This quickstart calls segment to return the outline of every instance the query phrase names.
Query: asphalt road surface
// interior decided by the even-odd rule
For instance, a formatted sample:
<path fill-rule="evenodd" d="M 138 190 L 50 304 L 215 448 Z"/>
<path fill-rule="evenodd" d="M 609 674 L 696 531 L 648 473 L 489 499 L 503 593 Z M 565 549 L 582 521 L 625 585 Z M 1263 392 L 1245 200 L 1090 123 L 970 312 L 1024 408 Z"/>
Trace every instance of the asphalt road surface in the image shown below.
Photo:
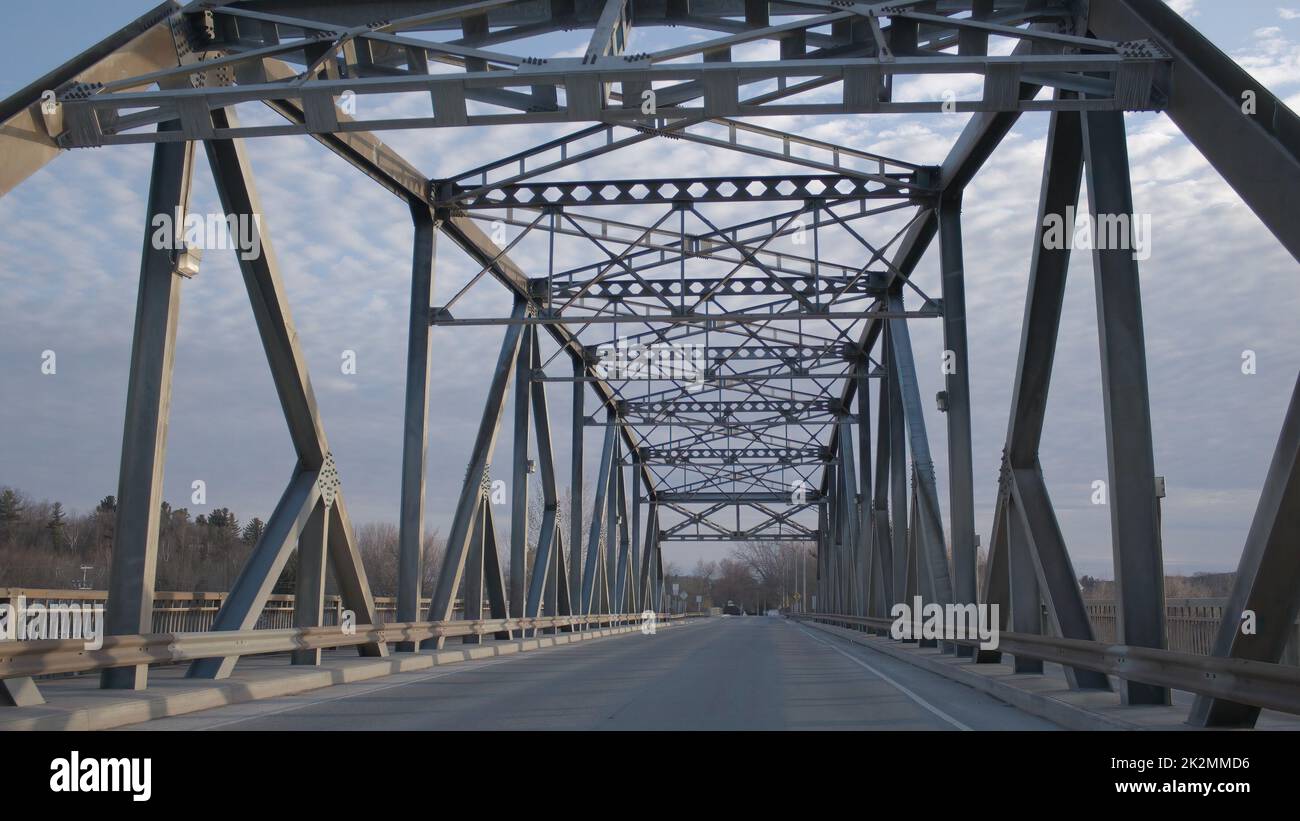
<path fill-rule="evenodd" d="M 652 636 L 633 634 L 327 688 L 295 696 L 236 705 L 136 725 L 130 729 L 314 730 L 471 730 L 488 729 L 543 730 L 1017 730 L 1056 729 L 1054 725 L 938 675 L 781 618 L 756 616 L 709 619 L 661 630 Z"/>

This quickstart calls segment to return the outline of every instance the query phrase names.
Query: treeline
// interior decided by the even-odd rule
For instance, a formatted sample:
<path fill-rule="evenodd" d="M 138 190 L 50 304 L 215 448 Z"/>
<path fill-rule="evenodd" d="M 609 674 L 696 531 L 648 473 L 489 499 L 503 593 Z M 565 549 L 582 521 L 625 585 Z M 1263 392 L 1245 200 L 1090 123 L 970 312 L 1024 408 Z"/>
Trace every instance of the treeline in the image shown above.
<path fill-rule="evenodd" d="M 35 501 L 13 487 L 0 488 L 0 586 L 42 588 L 106 588 L 114 545 L 117 501 L 114 496 L 105 496 L 93 510 L 85 514 L 69 511 L 59 502 Z M 165 502 L 161 503 L 156 589 L 162 591 L 228 591 L 266 526 L 256 515 L 244 521 L 225 506 L 196 514 Z M 395 525 L 384 523 L 358 525 L 354 534 L 375 596 L 391 596 L 396 594 L 398 533 Z M 442 540 L 434 533 L 425 538 L 425 590 L 430 590 L 441 562 Z M 276 592 L 293 592 L 296 567 L 296 553 L 290 560 L 275 588 Z"/>

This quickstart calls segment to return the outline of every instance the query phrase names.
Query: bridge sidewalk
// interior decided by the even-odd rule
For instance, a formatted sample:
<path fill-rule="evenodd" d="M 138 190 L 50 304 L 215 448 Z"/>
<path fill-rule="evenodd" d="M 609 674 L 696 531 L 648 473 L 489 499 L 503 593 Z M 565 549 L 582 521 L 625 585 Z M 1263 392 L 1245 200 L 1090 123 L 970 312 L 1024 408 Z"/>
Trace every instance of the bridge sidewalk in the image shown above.
<path fill-rule="evenodd" d="M 1194 696 L 1182 691 L 1173 691 L 1171 706 L 1121 706 L 1117 679 L 1111 679 L 1116 688 L 1113 692 L 1069 690 L 1062 666 L 1046 662 L 1043 675 L 1015 673 L 1010 663 L 976 664 L 971 659 L 945 654 L 938 648 L 921 648 L 917 643 L 906 643 L 845 628 L 801 619 L 801 624 L 836 636 L 957 681 L 1027 712 L 1073 730 L 1195 730 L 1186 721 Z M 1259 730 L 1300 730 L 1300 717 L 1264 710 L 1257 724 Z"/>
<path fill-rule="evenodd" d="M 287 654 L 243 658 L 229 678 L 216 681 L 184 678 L 188 663 L 150 668 L 149 687 L 142 691 L 100 690 L 98 674 L 38 681 L 47 703 L 41 706 L 0 708 L 0 732 L 19 730 L 101 730 L 228 705 L 297 694 L 338 684 L 347 684 L 446 665 L 639 632 L 637 625 L 512 640 L 486 640 L 482 645 L 454 645 L 442 650 L 391 654 L 386 658 L 364 658 L 351 655 L 345 650 L 324 654 L 321 666 L 290 666 Z"/>

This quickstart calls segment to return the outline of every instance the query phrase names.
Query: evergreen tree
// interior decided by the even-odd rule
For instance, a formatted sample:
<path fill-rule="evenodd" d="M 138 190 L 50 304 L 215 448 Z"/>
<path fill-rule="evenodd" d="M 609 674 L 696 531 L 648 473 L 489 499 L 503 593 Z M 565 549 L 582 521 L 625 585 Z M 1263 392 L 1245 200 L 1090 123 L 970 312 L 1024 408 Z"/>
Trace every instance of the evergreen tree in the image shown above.
<path fill-rule="evenodd" d="M 58 548 L 64 540 L 65 524 L 66 517 L 61 502 L 55 501 L 52 507 L 46 527 L 50 532 L 53 547 Z"/>
<path fill-rule="evenodd" d="M 242 534 L 242 539 L 244 543 L 251 546 L 256 544 L 264 532 L 265 528 L 265 524 L 259 517 L 253 517 L 244 528 Z"/>
<path fill-rule="evenodd" d="M 0 524 L 6 528 L 11 527 L 20 520 L 25 505 L 22 498 L 13 488 L 4 488 L 0 493 Z"/>

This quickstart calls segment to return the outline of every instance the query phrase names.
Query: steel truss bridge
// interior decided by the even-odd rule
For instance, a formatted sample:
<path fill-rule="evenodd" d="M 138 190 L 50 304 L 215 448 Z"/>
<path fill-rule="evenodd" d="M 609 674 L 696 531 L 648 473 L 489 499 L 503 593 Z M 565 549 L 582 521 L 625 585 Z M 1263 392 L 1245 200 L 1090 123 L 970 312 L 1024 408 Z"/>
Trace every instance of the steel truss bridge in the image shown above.
<path fill-rule="evenodd" d="M 407 204 L 414 224 L 400 514 L 400 577 L 396 623 L 380 625 L 291 316 L 266 214 L 258 227 L 263 254 L 239 263 L 298 461 L 272 517 L 205 638 L 150 636 L 161 484 L 184 254 L 144 246 L 130 371 L 105 650 L 77 655 L 43 643 L 0 658 L 3 694 L 14 706 L 40 702 L 35 673 L 101 669 L 103 688 L 144 689 L 150 660 L 187 660 L 190 678 L 227 677 L 242 654 L 292 649 L 295 664 L 319 664 L 321 647 L 356 646 L 364 656 L 406 652 L 456 636 L 581 630 L 664 609 L 662 545 L 673 540 L 800 541 L 816 548 L 818 619 L 879 631 L 896 601 L 1000 604 L 1006 647 L 1023 673 L 1060 660 L 1073 688 L 1109 689 L 1117 675 L 1125 704 L 1167 704 L 1171 687 L 1199 693 L 1190 720 L 1202 726 L 1252 726 L 1262 706 L 1300 711 L 1300 677 L 1277 663 L 1300 603 L 1300 385 L 1282 427 L 1212 658 L 1168 652 L 1138 261 L 1125 249 L 1093 251 L 1118 611 L 1118 644 L 1096 643 L 1038 458 L 1070 251 L 1035 242 L 987 569 L 978 583 L 961 208 L 964 190 L 1024 112 L 1050 115 L 1037 221 L 1077 205 L 1085 173 L 1091 215 L 1133 214 L 1124 111 L 1164 111 L 1291 254 L 1300 258 L 1300 124 L 1294 114 L 1159 0 L 290 0 L 165 3 L 4 102 L 0 194 L 67 150 L 153 143 L 149 214 L 186 209 L 198 151 L 205 153 L 226 213 L 262 214 L 244 139 L 307 135 Z M 421 588 L 431 329 L 501 325 L 502 340 L 435 590 Z M 940 165 L 927 165 L 766 127 L 765 117 L 967 113 L 970 120 Z M 378 136 L 389 130 L 538 125 L 572 124 L 566 134 L 443 179 L 430 179 Z M 591 179 L 582 163 L 671 139 L 798 170 L 776 175 Z M 932 460 L 910 335 L 915 322 L 939 322 L 945 346 L 946 466 Z M 509 579 L 499 564 L 489 471 L 513 391 Z M 572 387 L 571 514 L 562 527 L 560 479 L 547 400 L 549 382 Z M 252 630 L 293 551 L 299 559 L 293 635 Z M 437 236 L 464 251 L 480 269 L 449 301 L 432 304 Z M 977 75 L 981 91 L 965 99 L 905 99 L 906 81 L 931 75 Z M 321 625 L 327 567 L 361 628 L 352 635 Z M 514 295 L 510 315 L 473 316 L 464 295 L 494 280 Z M 588 45 L 572 57 L 523 54 L 531 37 L 577 31 Z M 536 545 L 527 544 L 528 475 L 536 466 L 545 511 Z M 911 278 L 920 258 L 938 243 L 941 290 L 928 294 Z M 373 94 L 416 103 L 418 117 L 364 117 Z M 600 450 L 589 526 L 584 526 L 584 446 Z M 643 54 L 627 48 L 636 29 L 673 33 L 673 45 Z M 261 101 L 281 119 L 243 125 L 234 106 Z M 688 351 L 666 377 L 649 350 Z M 1256 611 L 1259 633 L 1241 634 L 1235 613 Z M 957 643 L 950 651 L 990 663 L 999 655 Z M 452 621 L 455 600 L 491 619 Z M 742 204 L 753 216 L 738 222 L 718 215 Z M 948 499 L 939 498 L 934 472 L 947 470 Z M 550 249 L 521 255 L 526 237 Z"/>

